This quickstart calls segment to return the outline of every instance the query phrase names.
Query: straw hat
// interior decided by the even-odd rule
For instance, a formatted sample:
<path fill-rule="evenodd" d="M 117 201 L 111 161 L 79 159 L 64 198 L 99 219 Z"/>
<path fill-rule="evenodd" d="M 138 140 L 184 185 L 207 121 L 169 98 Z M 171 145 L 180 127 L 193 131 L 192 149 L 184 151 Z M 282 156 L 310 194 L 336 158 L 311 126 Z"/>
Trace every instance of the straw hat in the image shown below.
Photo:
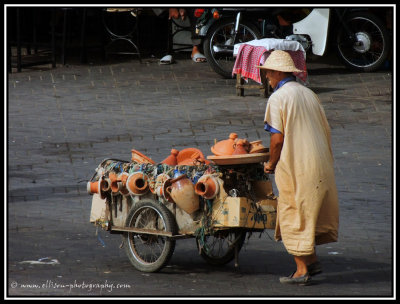
<path fill-rule="evenodd" d="M 284 72 L 303 72 L 303 71 L 296 68 L 294 63 L 289 53 L 286 52 L 281 50 L 273 50 L 265 62 L 262 66 L 256 66 L 257 68 L 270 70 L 274 70 Z"/>

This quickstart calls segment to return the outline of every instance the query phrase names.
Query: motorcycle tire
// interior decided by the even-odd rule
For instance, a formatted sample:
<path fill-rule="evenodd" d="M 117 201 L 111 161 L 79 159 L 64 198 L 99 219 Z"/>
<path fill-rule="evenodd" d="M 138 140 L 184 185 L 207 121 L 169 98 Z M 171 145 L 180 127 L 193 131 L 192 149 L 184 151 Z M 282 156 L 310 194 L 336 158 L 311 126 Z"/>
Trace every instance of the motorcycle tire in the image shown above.
<path fill-rule="evenodd" d="M 240 21 L 239 30 L 235 41 L 232 41 L 232 31 L 235 25 L 235 18 L 223 18 L 211 26 L 207 33 L 203 42 L 203 46 L 204 54 L 209 64 L 214 71 L 225 78 L 233 78 L 232 72 L 236 58 L 233 55 L 233 45 L 236 44 L 262 38 L 262 35 L 255 25 L 245 20 Z M 214 50 L 218 49 L 218 45 L 220 45 L 222 49 L 230 45 L 231 51 L 226 51 L 226 54 L 220 55 Z"/>
<path fill-rule="evenodd" d="M 380 19 L 374 15 L 368 12 L 354 12 L 345 17 L 344 21 L 349 29 L 355 33 L 357 39 L 357 43 L 352 43 L 349 38 L 343 25 L 339 28 L 336 40 L 336 49 L 339 57 L 343 64 L 354 71 L 361 72 L 370 72 L 378 70 L 384 63 L 388 56 L 390 44 L 388 31 Z"/>

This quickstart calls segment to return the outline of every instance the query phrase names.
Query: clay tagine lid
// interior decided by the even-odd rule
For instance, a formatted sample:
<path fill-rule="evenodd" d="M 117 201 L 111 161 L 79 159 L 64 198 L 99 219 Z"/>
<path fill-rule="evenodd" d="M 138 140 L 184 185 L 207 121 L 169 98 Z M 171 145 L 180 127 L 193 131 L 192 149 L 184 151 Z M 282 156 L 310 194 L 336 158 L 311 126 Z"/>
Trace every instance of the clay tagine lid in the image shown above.
<path fill-rule="evenodd" d="M 230 133 L 229 138 L 225 140 L 220 141 L 214 144 L 215 145 L 211 147 L 212 154 L 213 153 L 217 156 L 228 155 L 232 155 L 235 149 L 234 147 L 235 141 L 238 137 L 239 136 L 235 133 Z"/>

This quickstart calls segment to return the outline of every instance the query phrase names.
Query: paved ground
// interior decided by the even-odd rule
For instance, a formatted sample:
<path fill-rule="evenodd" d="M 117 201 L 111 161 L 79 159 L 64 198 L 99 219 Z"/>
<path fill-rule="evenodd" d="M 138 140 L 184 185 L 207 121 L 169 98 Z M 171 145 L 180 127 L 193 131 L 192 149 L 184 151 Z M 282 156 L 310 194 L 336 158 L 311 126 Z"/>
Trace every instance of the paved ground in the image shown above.
<path fill-rule="evenodd" d="M 154 57 L 140 63 L 135 59 L 105 64 L 59 66 L 55 69 L 35 68 L 8 75 L 7 130 L 7 185 L 6 225 L 7 231 L 6 296 L 63 296 L 200 297 L 395 297 L 393 259 L 394 222 L 393 185 L 393 74 L 387 70 L 367 74 L 351 73 L 331 58 L 314 60 L 308 63 L 310 88 L 319 94 L 331 126 L 336 175 L 340 204 L 340 242 L 319 246 L 318 251 L 324 270 L 311 287 L 288 287 L 279 283 L 279 277 L 290 273 L 296 266 L 281 244 L 272 240 L 273 230 L 253 235 L 240 253 L 240 268 L 236 271 L 232 263 L 220 268 L 209 265 L 198 255 L 194 239 L 179 240 L 170 264 L 158 273 L 141 273 L 133 268 L 120 245 L 120 236 L 96 230 L 89 222 L 91 198 L 86 191 L 86 185 L 98 164 L 107 157 L 130 160 L 130 150 L 134 147 L 159 162 L 167 156 L 171 148 L 198 147 L 208 156 L 214 139 L 225 139 L 231 131 L 251 140 L 262 139 L 265 145 L 269 146 L 269 136 L 263 129 L 263 115 L 267 99 L 261 99 L 256 91 L 247 90 L 244 97 L 235 96 L 234 80 L 222 79 L 205 64 L 196 64 L 184 57 L 172 65 L 160 66 Z"/>

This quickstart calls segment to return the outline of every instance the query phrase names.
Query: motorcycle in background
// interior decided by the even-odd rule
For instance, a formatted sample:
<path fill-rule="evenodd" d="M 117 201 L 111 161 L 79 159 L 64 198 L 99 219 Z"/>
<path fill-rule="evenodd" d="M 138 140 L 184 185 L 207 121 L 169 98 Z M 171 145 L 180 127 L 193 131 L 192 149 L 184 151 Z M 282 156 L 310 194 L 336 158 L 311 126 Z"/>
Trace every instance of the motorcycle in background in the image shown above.
<path fill-rule="evenodd" d="M 325 52 L 329 35 L 340 59 L 345 66 L 357 72 L 371 72 L 380 68 L 388 57 L 390 45 L 388 31 L 380 18 L 366 9 L 360 8 L 356 9 L 338 8 L 316 8 L 307 13 L 303 9 L 275 8 L 218 8 L 196 9 L 194 14 L 197 18 L 196 29 L 196 34 L 203 39 L 203 50 L 208 62 L 214 71 L 226 78 L 232 78 L 232 71 L 235 61 L 233 53 L 235 44 L 242 43 L 261 38 L 273 38 L 293 40 L 298 41 L 306 51 L 311 51 L 314 55 L 323 56 Z M 292 13 L 296 10 L 296 14 Z"/>

